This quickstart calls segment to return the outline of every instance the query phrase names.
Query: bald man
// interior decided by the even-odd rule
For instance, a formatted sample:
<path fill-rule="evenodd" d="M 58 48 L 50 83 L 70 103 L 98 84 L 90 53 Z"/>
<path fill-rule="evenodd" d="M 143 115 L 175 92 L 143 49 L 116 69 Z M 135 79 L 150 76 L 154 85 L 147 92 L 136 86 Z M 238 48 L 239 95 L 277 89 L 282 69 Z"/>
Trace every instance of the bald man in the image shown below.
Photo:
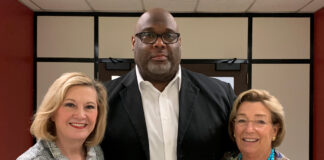
<path fill-rule="evenodd" d="M 227 150 L 232 149 L 234 145 L 229 138 L 227 130 L 227 126 L 232 104 L 235 98 L 235 94 L 229 84 L 220 81 L 185 69 L 180 66 L 181 56 L 181 38 L 177 24 L 173 16 L 168 12 L 160 8 L 154 8 L 144 13 L 138 20 L 135 29 L 135 33 L 131 39 L 136 67 L 124 76 L 112 81 L 108 82 L 106 86 L 109 96 L 109 109 L 106 134 L 102 144 L 102 148 L 105 154 L 105 158 L 109 160 L 178 160 L 182 159 L 189 160 L 219 160 Z"/>

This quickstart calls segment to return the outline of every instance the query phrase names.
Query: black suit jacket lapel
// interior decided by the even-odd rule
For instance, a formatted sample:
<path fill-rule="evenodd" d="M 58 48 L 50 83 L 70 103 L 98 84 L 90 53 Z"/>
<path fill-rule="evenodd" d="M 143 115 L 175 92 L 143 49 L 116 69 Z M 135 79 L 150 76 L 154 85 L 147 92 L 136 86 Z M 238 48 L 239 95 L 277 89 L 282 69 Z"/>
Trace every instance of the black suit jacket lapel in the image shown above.
<path fill-rule="evenodd" d="M 130 118 L 131 122 L 133 125 L 140 139 L 143 149 L 145 152 L 147 159 L 149 159 L 149 147 L 147 131 L 144 114 L 142 103 L 141 95 L 138 86 L 136 78 L 136 74 L 135 70 L 133 70 L 125 77 L 125 81 L 123 83 L 125 87 L 124 89 L 120 91 L 120 93 L 121 101 L 127 113 Z"/>
<path fill-rule="evenodd" d="M 178 150 L 179 152 L 179 148 L 182 143 L 185 133 L 190 123 L 194 109 L 194 105 L 199 94 L 199 88 L 194 85 L 189 79 L 190 78 L 186 75 L 186 71 L 184 70 L 182 70 L 182 76 L 181 89 L 179 97 L 179 114 L 178 141 Z"/>

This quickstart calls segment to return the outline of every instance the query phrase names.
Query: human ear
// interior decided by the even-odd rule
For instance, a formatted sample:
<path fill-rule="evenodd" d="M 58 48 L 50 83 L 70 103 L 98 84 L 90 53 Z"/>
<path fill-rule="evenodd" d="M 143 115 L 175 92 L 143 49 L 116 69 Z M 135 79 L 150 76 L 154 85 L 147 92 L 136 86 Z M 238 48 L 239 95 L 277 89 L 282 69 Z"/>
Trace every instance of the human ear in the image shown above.
<path fill-rule="evenodd" d="M 133 52 L 134 51 L 135 39 L 135 37 L 133 35 L 131 38 L 132 48 Z"/>
<path fill-rule="evenodd" d="M 278 133 L 279 128 L 279 124 L 274 124 L 273 127 L 273 137 L 276 137 Z"/>
<path fill-rule="evenodd" d="M 178 42 L 181 48 L 181 37 L 179 37 Z"/>

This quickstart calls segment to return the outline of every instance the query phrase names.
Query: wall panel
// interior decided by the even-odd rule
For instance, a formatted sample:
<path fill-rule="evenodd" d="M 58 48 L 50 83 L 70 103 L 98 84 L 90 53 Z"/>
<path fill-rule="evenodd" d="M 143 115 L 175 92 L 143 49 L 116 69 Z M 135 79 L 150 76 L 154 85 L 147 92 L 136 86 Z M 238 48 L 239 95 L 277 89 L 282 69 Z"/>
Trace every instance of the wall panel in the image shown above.
<path fill-rule="evenodd" d="M 110 58 L 108 57 L 117 58 L 131 58 L 135 57 L 133 56 L 131 40 L 132 35 L 134 35 L 135 31 L 135 25 L 137 21 L 138 17 L 99 17 L 99 58 Z"/>
<path fill-rule="evenodd" d="M 94 58 L 94 18 L 89 16 L 90 17 L 66 16 L 37 16 L 37 57 L 66 57 L 71 58 L 75 57 L 84 58 Z"/>
<path fill-rule="evenodd" d="M 248 25 L 248 18 L 244 17 L 243 18 L 231 17 L 207 17 L 183 18 L 177 17 L 176 20 L 178 24 L 181 35 L 182 41 L 182 58 L 187 59 L 230 59 L 234 58 L 241 59 L 247 59 Z"/>
<path fill-rule="evenodd" d="M 284 18 L 281 17 L 277 18 L 265 17 L 261 18 L 253 18 L 252 50 L 252 54 L 254 59 L 310 59 L 310 18 L 292 18 L 294 17 Z"/>

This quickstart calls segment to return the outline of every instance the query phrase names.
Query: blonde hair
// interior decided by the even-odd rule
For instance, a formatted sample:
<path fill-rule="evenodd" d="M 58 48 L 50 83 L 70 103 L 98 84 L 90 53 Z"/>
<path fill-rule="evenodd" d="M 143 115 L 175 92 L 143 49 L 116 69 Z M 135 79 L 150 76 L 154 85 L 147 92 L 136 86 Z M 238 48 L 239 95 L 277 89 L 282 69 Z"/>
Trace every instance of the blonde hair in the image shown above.
<path fill-rule="evenodd" d="M 88 147 L 98 145 L 103 139 L 106 127 L 107 107 L 107 95 L 105 87 L 101 83 L 94 80 L 85 74 L 79 72 L 63 73 L 59 78 L 55 80 L 48 90 L 35 115 L 34 116 L 34 120 L 31 126 L 30 131 L 37 139 L 42 139 L 52 141 L 56 141 L 56 134 L 55 125 L 51 118 L 63 101 L 67 92 L 71 87 L 76 86 L 88 86 L 94 88 L 97 94 L 98 112 L 97 121 L 94 129 L 91 133 L 86 140 L 84 145 Z"/>
<path fill-rule="evenodd" d="M 276 97 L 273 96 L 268 92 L 264 90 L 255 89 L 251 89 L 241 93 L 234 102 L 232 110 L 230 115 L 228 128 L 229 132 L 229 135 L 233 141 L 235 141 L 234 132 L 234 120 L 236 117 L 237 112 L 240 106 L 243 102 L 260 102 L 271 112 L 271 116 L 272 124 L 277 125 L 278 125 L 278 130 L 276 138 L 272 143 L 271 146 L 272 148 L 277 147 L 281 144 L 284 138 L 286 130 L 285 131 L 284 113 L 283 108 L 279 101 L 278 101 Z"/>

